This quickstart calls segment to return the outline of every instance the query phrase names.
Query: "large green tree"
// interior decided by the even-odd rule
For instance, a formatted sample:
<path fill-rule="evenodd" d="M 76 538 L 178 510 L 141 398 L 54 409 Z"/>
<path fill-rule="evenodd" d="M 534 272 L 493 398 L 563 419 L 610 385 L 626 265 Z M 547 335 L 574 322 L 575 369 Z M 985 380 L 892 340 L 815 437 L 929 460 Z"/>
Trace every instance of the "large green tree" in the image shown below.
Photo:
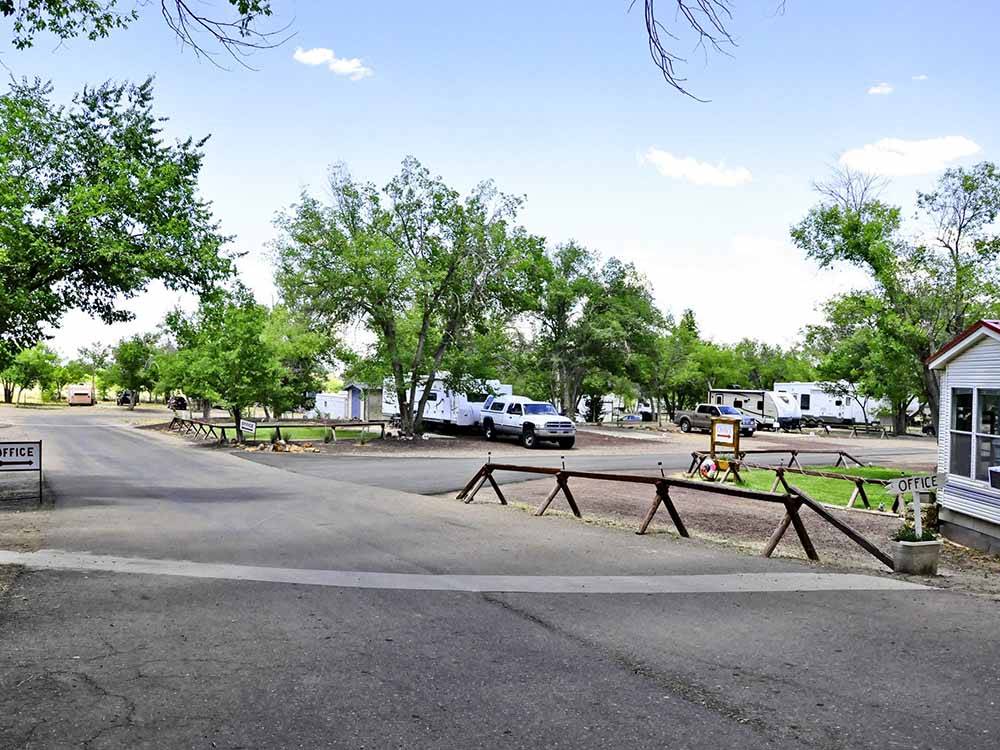
<path fill-rule="evenodd" d="M 895 352 L 921 384 L 922 400 L 928 407 L 937 428 L 939 397 L 938 374 L 926 367 L 926 360 L 935 350 L 980 317 L 997 314 L 1000 309 L 1000 239 L 994 223 L 1000 210 L 1000 170 L 987 161 L 972 168 L 947 169 L 932 192 L 918 194 L 917 203 L 925 230 L 912 239 L 903 229 L 900 209 L 880 201 L 869 177 L 848 171 L 839 172 L 832 181 L 819 187 L 825 199 L 791 230 L 793 241 L 824 268 L 845 262 L 869 273 L 873 288 L 866 291 L 868 308 L 867 324 L 878 332 L 881 352 Z"/>
<path fill-rule="evenodd" d="M 166 328 L 174 339 L 176 350 L 160 355 L 160 378 L 168 387 L 181 389 L 187 397 L 201 400 L 207 409 L 215 402 L 230 410 L 237 425 L 250 407 L 260 404 L 271 409 L 273 415 L 309 404 L 310 394 L 322 388 L 324 372 L 322 367 L 330 350 L 330 337 L 311 329 L 304 320 L 283 308 L 271 310 L 255 302 L 247 291 L 239 289 L 232 293 L 208 295 L 193 316 L 177 311 L 168 316 Z M 242 431 L 237 427 L 238 438 L 242 440 Z"/>
<path fill-rule="evenodd" d="M 54 105 L 50 85 L 37 81 L 14 82 L 0 98 L 0 366 L 5 366 L 18 351 L 39 341 L 43 326 L 56 325 L 65 311 L 77 307 L 109 323 L 130 319 L 131 313 L 121 304 L 158 279 L 171 289 L 199 291 L 213 286 L 231 272 L 231 261 L 221 249 L 223 242 L 207 205 L 198 197 L 197 182 L 202 163 L 202 141 L 163 142 L 159 118 L 153 111 L 153 84 L 107 84 L 78 93 L 69 107 Z"/>
<path fill-rule="evenodd" d="M 62 398 L 62 390 L 66 385 L 83 383 L 89 373 L 87 366 L 82 362 L 78 360 L 72 360 L 56 367 L 51 380 L 50 385 L 54 391 L 54 395 L 57 400 Z"/>
<path fill-rule="evenodd" d="M 575 416 L 580 397 L 587 396 L 593 401 L 611 391 L 635 394 L 637 382 L 644 380 L 646 361 L 664 321 L 652 298 L 648 281 L 631 265 L 612 258 L 599 267 L 596 254 L 574 243 L 567 243 L 551 251 L 540 266 L 542 283 L 538 305 L 532 314 L 537 333 L 531 345 L 537 348 L 537 361 L 549 377 L 549 397 L 570 416 Z"/>
<path fill-rule="evenodd" d="M 331 171 L 329 204 L 307 194 L 278 222 L 283 234 L 276 244 L 277 283 L 290 307 L 333 330 L 352 323 L 361 324 L 374 338 L 369 355 L 385 365 L 398 401 L 403 431 L 409 435 L 421 432 L 424 409 L 433 384 L 449 360 L 480 333 L 534 305 L 537 298 L 537 271 L 542 260 L 542 242 L 515 223 L 522 199 L 500 193 L 490 182 L 482 183 L 464 197 L 410 157 L 399 172 L 383 189 L 354 180 L 343 168 Z"/>
<path fill-rule="evenodd" d="M 302 406 L 311 405 L 312 395 L 323 387 L 331 355 L 335 348 L 335 343 L 328 330 L 320 330 L 310 325 L 307 319 L 284 307 L 279 306 L 270 310 L 261 335 L 262 343 L 279 364 L 279 377 L 266 383 L 261 402 L 275 418 L 286 412 Z"/>
<path fill-rule="evenodd" d="M 871 400 L 883 399 L 889 403 L 897 434 L 904 434 L 907 426 L 908 408 L 913 399 L 922 396 L 922 385 L 918 369 L 913 366 L 912 355 L 906 352 L 899 338 L 885 334 L 883 321 L 884 305 L 879 295 L 865 291 L 836 296 L 824 305 L 825 323 L 808 327 L 806 334 L 808 343 L 818 358 L 818 374 L 825 382 L 825 390 L 858 403 L 869 422 L 880 415 L 871 410 Z"/>
<path fill-rule="evenodd" d="M 213 295 L 206 297 L 195 314 L 190 316 L 175 313 L 168 317 L 167 326 L 177 340 L 177 357 L 174 365 L 180 373 L 180 382 L 185 393 L 208 404 L 219 403 L 229 409 L 237 425 L 237 437 L 242 440 L 239 422 L 246 414 L 249 407 L 264 402 L 273 386 L 281 377 L 281 370 L 273 350 L 263 339 L 268 317 L 267 309 L 254 301 L 248 292 L 240 290 L 231 295 Z"/>
<path fill-rule="evenodd" d="M 129 409 L 133 410 L 138 400 L 138 395 L 141 390 L 151 390 L 156 379 L 154 360 L 156 351 L 154 337 L 137 335 L 119 342 L 113 351 L 113 359 L 109 377 L 121 387 L 132 392 L 133 396 L 129 402 Z"/>
<path fill-rule="evenodd" d="M 60 365 L 58 355 L 42 342 L 21 350 L 0 374 L 3 385 L 5 401 L 9 403 L 13 398 L 16 387 L 18 400 L 23 392 L 36 386 L 45 389 L 52 384 Z"/>
<path fill-rule="evenodd" d="M 91 381 L 92 389 L 97 393 L 97 382 L 98 374 L 103 372 L 108 366 L 111 359 L 111 348 L 100 342 L 95 342 L 87 346 L 81 347 L 78 351 L 79 359 L 87 367 Z"/>

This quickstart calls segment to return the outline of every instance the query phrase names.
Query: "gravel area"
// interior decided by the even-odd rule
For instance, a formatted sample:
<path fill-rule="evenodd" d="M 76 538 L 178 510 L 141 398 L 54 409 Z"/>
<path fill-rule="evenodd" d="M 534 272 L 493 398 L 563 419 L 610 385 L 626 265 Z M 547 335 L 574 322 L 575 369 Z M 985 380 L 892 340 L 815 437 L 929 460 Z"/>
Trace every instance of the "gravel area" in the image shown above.
<path fill-rule="evenodd" d="M 603 455 L 675 452 L 687 452 L 708 449 L 708 436 L 700 433 L 687 434 L 665 431 L 620 430 L 618 434 L 584 428 L 578 431 L 576 446 L 568 452 L 554 444 L 543 443 L 534 451 L 528 451 L 512 439 L 503 439 L 491 443 L 474 433 L 454 434 L 415 440 L 401 440 L 390 437 L 384 440 L 375 440 L 362 445 L 356 441 L 343 440 L 325 445 L 321 442 L 311 443 L 325 453 L 364 456 L 405 455 L 415 457 L 428 456 L 483 457 L 490 451 L 495 458 L 508 458 L 534 453 L 558 455 Z M 867 449 L 877 448 L 892 451 L 902 449 L 925 453 L 930 458 L 907 461 L 903 456 L 891 462 L 904 468 L 931 469 L 933 443 L 914 438 L 877 441 L 871 438 L 858 438 L 852 441 L 837 440 L 805 434 L 759 433 L 755 438 L 744 441 L 743 448 L 775 450 L 852 450 L 863 446 Z M 153 424 L 142 424 L 141 429 L 167 430 L 169 422 L 160 421 Z M 212 446 L 212 441 L 177 435 L 194 443 Z"/>
<path fill-rule="evenodd" d="M 406 455 L 413 457 L 430 457 L 445 456 L 486 458 L 488 451 L 494 458 L 522 456 L 528 454 L 551 454 L 556 461 L 561 454 L 584 455 L 602 455 L 646 453 L 654 454 L 670 449 L 693 450 L 702 446 L 704 440 L 693 442 L 691 436 L 677 434 L 672 441 L 652 441 L 580 432 L 574 448 L 568 451 L 555 444 L 541 443 L 539 448 L 529 451 L 512 439 L 488 442 L 476 434 L 437 435 L 415 440 L 402 440 L 391 437 L 382 440 L 376 439 L 364 444 L 354 440 L 341 440 L 335 443 L 324 444 L 320 441 L 311 441 L 310 445 L 328 454 L 362 456 Z M 216 445 L 212 440 L 199 439 L 167 430 L 169 422 L 141 425 L 140 429 L 158 430 L 206 447 Z"/>
<path fill-rule="evenodd" d="M 40 548 L 41 540 L 41 526 L 47 515 L 47 505 L 40 508 L 37 504 L 37 475 L 25 473 L 25 475 L 8 475 L 0 478 L 0 496 L 0 549 L 23 551 L 33 551 Z M 10 588 L 20 571 L 20 566 L 0 565 L 0 596 Z"/>
<path fill-rule="evenodd" d="M 784 508 L 780 505 L 674 488 L 671 497 L 694 542 L 719 544 L 750 554 L 760 555 L 769 537 L 784 516 Z M 639 527 L 655 496 L 654 488 L 646 485 L 575 479 L 570 479 L 570 486 L 585 521 L 621 528 L 623 533 L 632 533 Z M 1000 599 L 1000 557 L 993 557 L 947 542 L 943 550 L 939 576 L 920 580 L 935 586 L 959 589 Z M 832 526 L 807 509 L 802 509 L 801 516 L 820 558 L 819 565 L 838 569 L 890 574 L 884 565 Z M 891 556 L 890 536 L 900 524 L 900 519 L 892 515 L 842 509 L 830 510 L 879 548 Z M 553 488 L 553 479 L 542 479 L 504 486 L 503 490 L 509 502 L 517 508 L 532 512 Z M 807 560 L 793 528 L 789 528 L 775 551 L 775 556 Z M 661 507 L 647 533 L 676 535 L 667 512 Z M 565 499 L 559 493 L 546 513 L 570 514 Z M 487 484 L 476 497 L 475 502 L 495 502 L 495 496 Z"/>

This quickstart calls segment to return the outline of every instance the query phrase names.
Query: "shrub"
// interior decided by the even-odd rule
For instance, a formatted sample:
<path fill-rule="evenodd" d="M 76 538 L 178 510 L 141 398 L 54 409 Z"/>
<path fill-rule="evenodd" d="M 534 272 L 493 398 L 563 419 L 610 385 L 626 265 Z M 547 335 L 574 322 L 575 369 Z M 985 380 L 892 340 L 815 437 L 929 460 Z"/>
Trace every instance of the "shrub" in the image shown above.
<path fill-rule="evenodd" d="M 899 528 L 891 537 L 893 541 L 912 542 L 936 541 L 936 534 L 931 530 L 926 528 L 922 529 L 922 534 L 920 538 L 917 538 L 914 527 L 910 524 L 906 523 Z"/>

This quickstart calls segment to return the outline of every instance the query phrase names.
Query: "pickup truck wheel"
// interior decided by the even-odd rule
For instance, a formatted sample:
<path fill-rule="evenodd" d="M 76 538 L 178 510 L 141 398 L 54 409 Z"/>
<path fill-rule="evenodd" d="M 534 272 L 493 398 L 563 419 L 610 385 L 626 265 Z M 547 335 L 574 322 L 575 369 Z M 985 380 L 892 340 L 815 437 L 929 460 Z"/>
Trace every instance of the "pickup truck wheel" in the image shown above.
<path fill-rule="evenodd" d="M 495 428 L 491 419 L 483 423 L 483 432 L 484 436 L 487 441 L 495 441 L 496 437 Z"/>
<path fill-rule="evenodd" d="M 560 448 L 565 449 L 571 449 L 575 444 L 575 437 L 571 437 L 569 438 L 562 438 L 558 440 L 558 444 Z"/>
<path fill-rule="evenodd" d="M 533 428 L 528 427 L 523 430 L 521 437 L 522 446 L 528 449 L 536 448 L 538 443 Z"/>
<path fill-rule="evenodd" d="M 688 434 L 691 430 L 691 425 L 690 421 L 686 418 L 682 418 L 679 424 L 681 431 Z"/>

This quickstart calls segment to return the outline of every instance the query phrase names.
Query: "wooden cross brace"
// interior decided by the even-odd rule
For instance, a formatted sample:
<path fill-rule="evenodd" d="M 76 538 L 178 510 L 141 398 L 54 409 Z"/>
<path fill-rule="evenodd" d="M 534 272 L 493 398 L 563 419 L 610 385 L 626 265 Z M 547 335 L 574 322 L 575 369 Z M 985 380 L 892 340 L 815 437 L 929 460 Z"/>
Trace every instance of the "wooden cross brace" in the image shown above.
<path fill-rule="evenodd" d="M 802 502 L 796 498 L 789 497 L 785 502 L 786 513 L 768 540 L 763 553 L 763 557 L 771 557 L 778 544 L 790 525 L 794 527 L 807 557 L 811 560 L 819 560 L 819 557 L 800 517 L 799 512 Z"/>
<path fill-rule="evenodd" d="M 493 473 L 493 467 L 489 465 L 484 465 L 463 489 L 456 498 L 461 499 L 467 504 L 471 503 L 477 493 L 487 481 L 491 484 L 498 498 L 501 505 L 507 505 L 507 501 L 498 484 L 492 475 Z"/>
<path fill-rule="evenodd" d="M 677 531 L 680 536 L 687 538 L 689 534 L 669 496 L 669 487 L 666 482 L 657 482 L 656 496 L 636 534 L 641 535 L 645 534 L 655 515 L 660 505 L 665 506 Z"/>
<path fill-rule="evenodd" d="M 553 489 L 537 509 L 534 515 L 539 516 L 543 515 L 557 494 L 562 491 L 572 512 L 577 518 L 581 518 L 582 516 L 574 498 L 568 486 L 568 478 L 561 471 L 555 475 L 556 485 Z"/>
<path fill-rule="evenodd" d="M 856 501 L 860 496 L 865 508 L 870 509 L 871 507 L 870 503 L 864 488 L 864 482 L 861 478 L 855 481 L 855 488 L 848 502 L 846 507 L 850 508 L 854 507 Z"/>

